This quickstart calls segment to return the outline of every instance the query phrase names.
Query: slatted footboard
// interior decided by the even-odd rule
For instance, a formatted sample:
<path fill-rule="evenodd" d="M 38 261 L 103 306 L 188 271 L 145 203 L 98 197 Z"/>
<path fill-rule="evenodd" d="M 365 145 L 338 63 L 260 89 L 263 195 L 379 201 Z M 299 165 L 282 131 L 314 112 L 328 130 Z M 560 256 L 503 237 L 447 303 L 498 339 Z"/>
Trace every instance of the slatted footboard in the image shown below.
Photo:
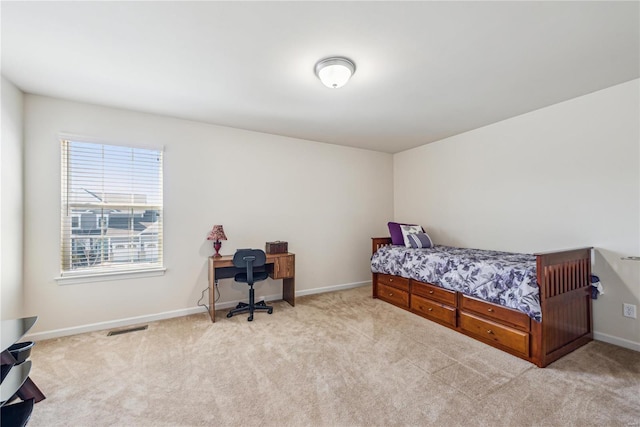
<path fill-rule="evenodd" d="M 540 289 L 540 294 L 542 317 L 542 323 L 532 322 L 533 326 L 540 331 L 534 335 L 537 340 L 534 344 L 533 362 L 540 366 L 545 366 L 593 339 L 593 328 L 591 286 L 591 247 L 569 250 L 536 254 L 537 260 L 537 279 Z"/>
<path fill-rule="evenodd" d="M 536 322 L 521 312 L 466 296 L 458 292 L 445 290 L 434 285 L 389 275 L 372 273 L 372 288 L 373 298 L 379 298 L 465 334 L 536 364 L 540 367 L 544 367 L 593 339 L 591 287 L 591 247 L 561 251 L 535 254 L 537 259 L 537 279 L 540 291 L 542 322 Z M 372 254 L 381 247 L 391 244 L 391 238 L 372 238 Z"/>

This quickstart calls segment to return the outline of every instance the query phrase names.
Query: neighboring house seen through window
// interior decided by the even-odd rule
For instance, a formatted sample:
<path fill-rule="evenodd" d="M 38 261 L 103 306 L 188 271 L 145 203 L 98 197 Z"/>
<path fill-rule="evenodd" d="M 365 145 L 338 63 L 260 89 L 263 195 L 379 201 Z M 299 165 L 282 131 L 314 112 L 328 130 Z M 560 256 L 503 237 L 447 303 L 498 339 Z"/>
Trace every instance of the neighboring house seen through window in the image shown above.
<path fill-rule="evenodd" d="M 83 275 L 95 275 L 163 268 L 163 229 L 162 150 L 113 145 L 73 140 L 62 140 L 62 161 L 61 268 L 62 276 Z"/>

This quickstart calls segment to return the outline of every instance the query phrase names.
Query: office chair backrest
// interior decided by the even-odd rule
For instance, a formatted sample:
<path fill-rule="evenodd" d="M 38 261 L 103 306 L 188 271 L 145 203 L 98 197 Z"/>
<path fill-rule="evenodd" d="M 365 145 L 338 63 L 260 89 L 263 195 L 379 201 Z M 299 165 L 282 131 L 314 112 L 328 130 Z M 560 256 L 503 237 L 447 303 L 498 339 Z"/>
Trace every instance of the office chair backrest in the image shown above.
<path fill-rule="evenodd" d="M 247 279 L 248 283 L 253 283 L 253 268 L 263 266 L 266 261 L 266 256 L 265 252 L 259 249 L 238 249 L 234 255 L 233 260 L 234 266 L 238 268 L 246 268 Z"/>

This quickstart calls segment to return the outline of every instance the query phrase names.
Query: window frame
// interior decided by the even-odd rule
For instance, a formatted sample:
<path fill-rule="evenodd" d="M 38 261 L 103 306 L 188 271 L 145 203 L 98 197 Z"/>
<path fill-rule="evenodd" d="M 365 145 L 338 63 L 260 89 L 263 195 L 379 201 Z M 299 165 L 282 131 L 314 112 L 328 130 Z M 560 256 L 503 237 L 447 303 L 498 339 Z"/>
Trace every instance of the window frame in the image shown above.
<path fill-rule="evenodd" d="M 60 255 L 59 260 L 60 275 L 54 278 L 58 284 L 69 284 L 159 276 L 165 273 L 163 246 L 164 248 L 164 190 L 163 186 L 164 160 L 164 147 L 108 141 L 101 139 L 79 135 L 65 134 L 59 134 L 61 178 L 60 211 Z M 122 206 L 131 211 L 142 208 L 158 212 L 159 218 L 158 225 L 159 229 L 156 254 L 158 260 L 146 262 L 133 261 L 120 265 L 114 264 L 104 267 L 92 267 L 76 269 L 72 267 L 73 245 L 72 241 L 74 232 L 82 228 L 83 221 L 82 214 L 79 209 L 73 212 L 73 203 L 69 203 L 71 196 L 71 177 L 73 173 L 68 163 L 69 159 L 69 148 L 74 142 L 78 143 L 117 147 L 134 150 L 139 149 L 157 151 L 159 158 L 159 165 L 157 187 L 159 191 L 159 200 L 149 204 L 145 203 L 141 205 L 137 202 L 117 202 Z M 109 210 L 96 213 L 96 225 L 100 233 L 98 240 L 108 239 L 99 225 L 104 219 L 108 229 L 110 219 Z M 110 209 L 103 202 L 84 205 L 82 209 L 93 206 L 93 210 Z M 72 225 L 74 216 L 78 219 L 78 227 L 74 229 Z M 104 185 L 102 189 L 106 195 L 110 187 Z M 130 233 L 129 239 L 136 237 Z M 138 236 L 141 243 L 142 238 Z"/>

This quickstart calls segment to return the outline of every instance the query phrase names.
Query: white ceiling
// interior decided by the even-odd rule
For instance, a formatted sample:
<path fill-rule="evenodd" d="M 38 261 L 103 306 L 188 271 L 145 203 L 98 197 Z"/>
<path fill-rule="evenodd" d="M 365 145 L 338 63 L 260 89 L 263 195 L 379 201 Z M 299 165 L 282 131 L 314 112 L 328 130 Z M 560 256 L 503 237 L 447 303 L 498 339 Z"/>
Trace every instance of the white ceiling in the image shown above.
<path fill-rule="evenodd" d="M 447 137 L 636 78 L 640 76 L 639 2 L 628 2 L 242 2 L 1 2 L 2 74 L 25 92 L 177 117 L 262 132 L 394 153 Z M 314 65 L 320 58 L 342 54 L 356 62 L 356 74 L 344 88 L 332 90 L 324 87 L 314 75 Z"/>

